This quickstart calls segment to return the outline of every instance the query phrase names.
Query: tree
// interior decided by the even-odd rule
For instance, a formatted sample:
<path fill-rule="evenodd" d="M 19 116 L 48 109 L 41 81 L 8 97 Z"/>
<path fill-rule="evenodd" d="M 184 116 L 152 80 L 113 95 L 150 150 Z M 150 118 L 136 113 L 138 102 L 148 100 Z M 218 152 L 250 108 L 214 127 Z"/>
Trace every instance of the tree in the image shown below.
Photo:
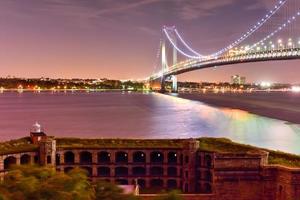
<path fill-rule="evenodd" d="M 94 190 L 86 175 L 86 171 L 76 168 L 69 173 L 65 174 L 61 172 L 56 172 L 53 168 L 29 166 L 19 166 L 15 167 L 5 175 L 3 183 L 2 182 L 0 186 L 0 190 L 4 200 L 25 200 L 29 199 L 34 200 L 88 200 L 94 200 L 95 198 Z"/>
<path fill-rule="evenodd" d="M 68 173 L 58 172 L 53 168 L 47 167 L 40 167 L 28 165 L 14 166 L 4 177 L 4 181 L 0 183 L 0 200 L 138 200 L 139 198 L 132 195 L 124 195 L 122 189 L 110 183 L 102 182 L 98 182 L 93 185 L 91 181 L 88 179 L 86 170 L 75 168 Z"/>

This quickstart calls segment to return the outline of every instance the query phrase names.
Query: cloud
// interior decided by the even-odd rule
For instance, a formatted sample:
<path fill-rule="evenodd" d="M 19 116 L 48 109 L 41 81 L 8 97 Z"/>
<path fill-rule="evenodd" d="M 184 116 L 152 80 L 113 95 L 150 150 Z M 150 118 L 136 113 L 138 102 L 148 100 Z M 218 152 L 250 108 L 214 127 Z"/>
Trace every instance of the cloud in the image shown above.
<path fill-rule="evenodd" d="M 251 10 L 266 9 L 268 10 L 273 9 L 277 2 L 273 0 L 261 0 L 257 1 L 247 7 L 247 10 Z"/>
<path fill-rule="evenodd" d="M 184 5 L 179 10 L 180 17 L 184 20 L 190 20 L 198 18 L 202 16 L 208 16 L 213 14 L 217 12 L 216 10 L 223 7 L 230 5 L 236 1 L 236 0 L 221 0 L 216 1 L 208 0 L 202 0 L 201 2 L 196 0 L 186 1 L 183 0 L 179 2 Z"/>
<path fill-rule="evenodd" d="M 148 27 L 142 26 L 137 28 L 139 29 L 137 30 L 139 30 L 150 35 L 154 36 L 158 36 L 159 35 L 159 31 L 161 30 L 156 30 L 155 28 L 155 30 Z"/>
<path fill-rule="evenodd" d="M 98 10 L 98 15 L 108 14 L 113 13 L 119 12 L 131 9 L 150 4 L 155 3 L 160 1 L 162 0 L 142 0 L 132 3 L 126 3 L 126 1 L 118 6 L 109 8 L 103 9 L 99 11 Z"/>

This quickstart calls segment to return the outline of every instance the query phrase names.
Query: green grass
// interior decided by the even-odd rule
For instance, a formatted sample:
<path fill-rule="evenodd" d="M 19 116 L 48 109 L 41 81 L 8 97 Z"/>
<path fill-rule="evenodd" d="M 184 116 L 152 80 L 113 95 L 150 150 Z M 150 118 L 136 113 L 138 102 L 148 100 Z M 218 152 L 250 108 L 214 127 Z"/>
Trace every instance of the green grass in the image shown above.
<path fill-rule="evenodd" d="M 91 139 L 69 138 L 56 138 L 58 148 L 74 149 L 85 148 L 182 148 L 181 140 L 176 139 L 166 140 L 159 140 L 153 139 L 149 140 L 137 139 Z M 204 151 L 216 152 L 221 153 L 236 153 L 259 152 L 262 150 L 269 152 L 269 164 L 280 165 L 291 167 L 300 167 L 300 155 L 295 155 L 278 151 L 269 150 L 256 147 L 249 145 L 242 144 L 233 142 L 231 140 L 224 138 L 209 138 L 205 137 L 203 138 L 199 138 L 200 144 L 199 150 Z M 0 143 L 0 155 L 14 153 L 34 151 L 38 151 L 38 146 L 30 143 L 30 137 L 24 138 Z"/>
<path fill-rule="evenodd" d="M 24 152 L 37 151 L 39 146 L 31 144 L 31 142 L 29 137 L 25 137 L 25 138 L 18 139 L 0 143 L 0 155 L 16 153 Z"/>
<path fill-rule="evenodd" d="M 242 144 L 233 142 L 229 139 L 225 138 L 199 138 L 200 144 L 200 150 L 205 151 L 209 151 L 223 153 L 242 153 L 253 152 L 257 151 L 258 152 L 262 150 L 269 152 L 269 161 L 268 159 L 269 164 L 277 165 L 281 165 L 289 167 L 300 167 L 300 156 L 298 155 L 291 154 L 278 151 L 276 151 L 260 148 L 249 145 Z"/>
<path fill-rule="evenodd" d="M 204 137 L 198 139 L 200 142 L 200 147 L 199 149 L 203 151 L 207 151 L 223 153 L 246 153 L 250 151 L 252 152 L 255 151 L 259 151 L 259 148 L 249 145 L 242 144 L 233 142 L 229 139 L 225 138 L 210 138 Z"/>
<path fill-rule="evenodd" d="M 269 164 L 280 165 L 291 167 L 294 167 L 299 168 L 300 166 L 300 156 L 286 153 L 278 151 L 270 151 L 269 149 Z"/>
<path fill-rule="evenodd" d="M 67 148 L 118 148 L 181 148 L 182 144 L 178 141 L 180 140 L 153 140 L 131 139 L 90 139 L 70 138 L 57 138 L 57 145 L 58 147 Z"/>

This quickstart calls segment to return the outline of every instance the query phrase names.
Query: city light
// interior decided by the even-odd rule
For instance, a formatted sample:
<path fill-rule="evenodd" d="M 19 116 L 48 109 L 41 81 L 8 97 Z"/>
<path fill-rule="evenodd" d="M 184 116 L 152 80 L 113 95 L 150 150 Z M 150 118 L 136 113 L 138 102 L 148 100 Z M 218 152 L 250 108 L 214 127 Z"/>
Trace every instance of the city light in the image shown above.
<path fill-rule="evenodd" d="M 264 88 L 268 88 L 271 87 L 272 84 L 270 82 L 266 82 L 264 81 L 260 83 L 260 86 Z"/>
<path fill-rule="evenodd" d="M 293 91 L 291 92 L 295 92 L 299 93 L 300 91 L 300 86 L 293 86 L 291 90 Z"/>

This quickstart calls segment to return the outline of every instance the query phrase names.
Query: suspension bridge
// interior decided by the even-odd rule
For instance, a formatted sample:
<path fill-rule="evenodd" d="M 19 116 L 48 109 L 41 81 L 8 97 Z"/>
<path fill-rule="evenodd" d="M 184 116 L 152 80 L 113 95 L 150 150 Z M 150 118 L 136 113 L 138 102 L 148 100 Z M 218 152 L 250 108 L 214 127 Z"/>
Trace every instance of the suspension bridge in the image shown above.
<path fill-rule="evenodd" d="M 158 87 L 161 92 L 165 92 L 165 81 L 172 81 L 172 92 L 177 92 L 177 75 L 196 70 L 207 68 L 245 63 L 263 62 L 285 60 L 300 59 L 300 4 L 299 0 L 280 0 L 260 19 L 240 36 L 230 44 L 212 53 L 206 55 L 192 48 L 184 39 L 175 26 L 170 27 L 164 26 L 162 30 L 162 37 L 157 55 L 157 60 L 161 60 L 155 66 L 155 70 L 151 76 L 146 79 L 150 82 L 150 87 Z M 167 64 L 171 61 L 171 65 Z"/>

